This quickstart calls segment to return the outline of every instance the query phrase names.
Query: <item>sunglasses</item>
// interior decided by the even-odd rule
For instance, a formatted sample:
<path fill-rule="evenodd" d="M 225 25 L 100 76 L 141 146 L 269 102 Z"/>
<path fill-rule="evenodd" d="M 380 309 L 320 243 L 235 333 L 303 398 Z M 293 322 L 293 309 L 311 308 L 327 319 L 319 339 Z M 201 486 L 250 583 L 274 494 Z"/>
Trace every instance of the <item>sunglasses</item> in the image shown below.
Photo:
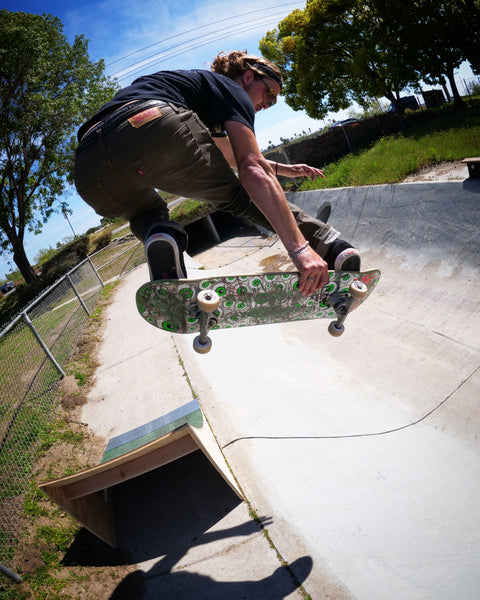
<path fill-rule="evenodd" d="M 265 104 L 266 108 L 268 108 L 276 104 L 277 100 L 277 96 L 272 88 L 268 85 L 263 77 L 255 77 L 258 79 L 263 83 L 266 89 L 267 94 L 266 95 L 266 99 Z"/>

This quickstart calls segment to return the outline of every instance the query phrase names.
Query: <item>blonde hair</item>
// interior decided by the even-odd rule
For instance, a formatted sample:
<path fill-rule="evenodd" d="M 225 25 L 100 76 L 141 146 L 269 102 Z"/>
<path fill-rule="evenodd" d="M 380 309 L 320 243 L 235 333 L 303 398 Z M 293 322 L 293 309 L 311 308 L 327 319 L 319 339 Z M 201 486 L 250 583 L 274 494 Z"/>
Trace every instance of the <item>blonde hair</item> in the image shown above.
<path fill-rule="evenodd" d="M 211 70 L 217 73 L 222 74 L 232 79 L 234 79 L 249 70 L 253 71 L 258 77 L 269 77 L 275 80 L 282 89 L 283 81 L 281 71 L 275 64 L 260 56 L 250 55 L 246 52 L 238 51 L 232 51 L 228 52 L 221 52 L 215 58 L 211 66 Z"/>

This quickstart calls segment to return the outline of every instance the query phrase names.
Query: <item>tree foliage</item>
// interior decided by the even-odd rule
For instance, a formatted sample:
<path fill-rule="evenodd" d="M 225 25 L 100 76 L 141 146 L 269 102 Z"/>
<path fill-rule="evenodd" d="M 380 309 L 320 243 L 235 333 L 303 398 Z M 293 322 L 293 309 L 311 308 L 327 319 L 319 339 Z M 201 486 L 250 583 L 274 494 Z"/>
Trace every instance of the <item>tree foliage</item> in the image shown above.
<path fill-rule="evenodd" d="M 279 24 L 278 29 L 267 33 L 260 43 L 261 53 L 281 66 L 285 79 L 284 91 L 287 103 L 295 109 L 304 109 L 312 118 L 322 118 L 329 112 L 347 108 L 354 101 L 365 106 L 372 98 L 385 96 L 402 110 L 399 100 L 401 91 L 407 88 L 418 89 L 420 80 L 443 84 L 445 76 L 449 79 L 457 103 L 461 102 L 453 77 L 454 70 L 465 60 L 469 60 L 474 68 L 479 62 L 478 32 L 480 20 L 479 0 L 308 0 L 305 10 L 295 10 Z"/>
<path fill-rule="evenodd" d="M 426 83 L 437 84 L 442 84 L 445 76 L 449 81 L 455 104 L 461 107 L 462 101 L 454 79 L 454 71 L 465 60 L 469 61 L 474 71 L 480 62 L 480 47 L 478 43 L 478 39 L 480 32 L 480 6 L 473 0 L 422 0 L 415 3 L 415 14 L 416 21 L 414 31 L 417 42 L 420 62 L 419 75 Z"/>
<path fill-rule="evenodd" d="M 36 15 L 2 9 L 0 14 L 0 241 L 2 250 L 8 250 L 28 284 L 36 277 L 24 251 L 24 237 L 26 230 L 40 233 L 43 224 L 54 212 L 54 203 L 62 193 L 73 168 L 74 149 L 76 145 L 75 132 L 79 125 L 113 95 L 117 88 L 114 82 L 105 77 L 103 60 L 92 64 L 88 56 L 88 43 L 84 36 L 77 36 L 71 45 L 64 35 L 61 21 L 52 15 Z M 67 209 L 64 203 L 58 209 Z"/>

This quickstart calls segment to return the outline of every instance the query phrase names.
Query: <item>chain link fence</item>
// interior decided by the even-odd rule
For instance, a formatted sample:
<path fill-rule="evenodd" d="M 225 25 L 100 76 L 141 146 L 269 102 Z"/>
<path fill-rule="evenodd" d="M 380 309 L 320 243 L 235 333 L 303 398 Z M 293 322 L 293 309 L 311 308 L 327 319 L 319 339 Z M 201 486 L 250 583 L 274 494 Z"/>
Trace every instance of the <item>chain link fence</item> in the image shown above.
<path fill-rule="evenodd" d="M 16 574 L 9 570 L 21 531 L 21 523 L 25 496 L 29 489 L 34 463 L 37 443 L 42 434 L 47 431 L 58 406 L 58 384 L 65 374 L 64 369 L 75 347 L 88 317 L 95 307 L 104 284 L 117 279 L 145 261 L 143 246 L 131 235 L 120 238 L 89 257 L 60 279 L 20 313 L 0 334 L 0 571 L 16 580 Z"/>

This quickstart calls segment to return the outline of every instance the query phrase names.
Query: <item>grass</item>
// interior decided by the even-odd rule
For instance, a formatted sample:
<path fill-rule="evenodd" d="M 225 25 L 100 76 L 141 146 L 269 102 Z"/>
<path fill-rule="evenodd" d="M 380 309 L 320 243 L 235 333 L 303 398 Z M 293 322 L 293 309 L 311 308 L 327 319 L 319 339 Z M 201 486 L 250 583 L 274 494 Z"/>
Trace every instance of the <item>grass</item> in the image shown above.
<path fill-rule="evenodd" d="M 210 204 L 206 202 L 198 201 L 191 199 L 186 199 L 170 210 L 170 220 L 183 224 L 190 222 L 194 219 L 208 214 L 211 210 Z"/>
<path fill-rule="evenodd" d="M 1 435 L 3 440 L 2 454 L 0 464 L 0 477 L 3 482 L 10 482 L 0 488 L 0 501 L 22 495 L 22 488 L 19 478 L 28 479 L 34 464 L 35 447 L 39 440 L 41 446 L 48 438 L 52 414 L 56 405 L 54 388 L 59 379 L 59 373 L 46 358 L 44 352 L 34 338 L 29 328 L 25 326 L 15 328 L 9 335 L 0 341 L 0 358 L 2 365 L 0 372 L 0 388 L 3 393 L 3 401 L 0 410 Z M 49 310 L 34 319 L 36 328 L 59 362 L 63 365 L 75 346 L 79 328 L 83 326 L 85 315 L 82 310 L 73 310 L 64 302 L 56 311 L 53 303 Z M 80 382 L 84 383 L 83 369 L 78 368 Z M 29 385 L 25 385 L 24 377 L 31 377 Z M 57 297 L 56 304 L 63 301 Z M 0 531 L 0 539 L 4 542 L 3 536 Z"/>
<path fill-rule="evenodd" d="M 308 180 L 303 182 L 298 189 L 302 190 L 395 183 L 401 182 L 409 175 L 426 166 L 445 161 L 456 161 L 467 157 L 480 155 L 480 109 L 452 115 L 441 116 L 404 135 L 399 134 L 381 138 L 369 148 L 354 154 L 350 154 L 336 162 L 328 165 L 324 168 L 325 179 L 318 179 L 314 182 Z"/>
<path fill-rule="evenodd" d="M 34 479 L 50 480 L 70 474 L 88 466 L 81 463 L 81 449 L 86 442 L 83 430 L 74 429 L 70 420 L 70 414 L 68 410 L 63 417 L 58 417 L 55 422 L 41 423 L 35 430 L 35 436 L 27 457 L 23 449 L 22 469 L 27 469 L 30 480 L 28 488 L 22 495 L 24 526 L 17 551 L 17 556 L 21 556 L 24 549 L 34 550 L 37 557 L 37 565 L 35 569 L 26 573 L 14 566 L 17 560 L 13 559 L 13 570 L 22 576 L 24 583 L 18 584 L 8 581 L 0 580 L 0 600 L 23 600 L 28 598 L 60 600 L 70 598 L 61 591 L 67 586 L 78 581 L 79 576 L 89 578 L 64 569 L 61 562 L 64 553 L 71 545 L 76 535 L 80 530 L 80 526 L 60 509 L 48 501 L 38 487 L 36 482 L 31 480 L 31 473 L 40 460 L 44 462 L 43 475 L 35 474 Z M 104 287 L 101 296 L 93 313 L 88 319 L 76 352 L 65 368 L 66 372 L 74 376 L 77 382 L 77 391 L 69 394 L 83 395 L 81 388 L 91 380 L 96 366 L 94 355 L 98 340 L 98 329 L 101 324 L 103 309 L 111 302 L 113 290 L 117 287 L 117 282 Z M 30 430 L 34 417 L 33 406 L 28 406 L 26 427 L 22 431 Z M 55 448 L 61 448 L 62 457 L 66 455 L 66 448 L 71 448 L 69 463 L 57 460 L 59 451 Z M 65 392 L 57 391 L 58 400 L 65 401 Z M 49 455 L 53 449 L 54 462 L 50 462 Z"/>
<path fill-rule="evenodd" d="M 60 592 L 74 575 L 69 573 L 67 577 L 58 577 L 61 566 L 61 558 L 72 542 L 80 527 L 76 522 L 47 501 L 35 482 L 31 481 L 23 499 L 23 519 L 24 525 L 21 536 L 19 553 L 24 548 L 35 549 L 34 554 L 38 556 L 36 569 L 29 573 L 21 573 L 24 583 L 20 584 L 7 581 L 3 587 L 0 580 L 0 600 L 24 600 L 32 598 L 50 600 L 63 600 L 68 598 Z M 70 425 L 63 420 L 59 420 L 44 431 L 32 459 L 36 461 L 57 443 L 71 444 L 76 448 L 82 443 L 82 436 L 71 431 Z"/>

